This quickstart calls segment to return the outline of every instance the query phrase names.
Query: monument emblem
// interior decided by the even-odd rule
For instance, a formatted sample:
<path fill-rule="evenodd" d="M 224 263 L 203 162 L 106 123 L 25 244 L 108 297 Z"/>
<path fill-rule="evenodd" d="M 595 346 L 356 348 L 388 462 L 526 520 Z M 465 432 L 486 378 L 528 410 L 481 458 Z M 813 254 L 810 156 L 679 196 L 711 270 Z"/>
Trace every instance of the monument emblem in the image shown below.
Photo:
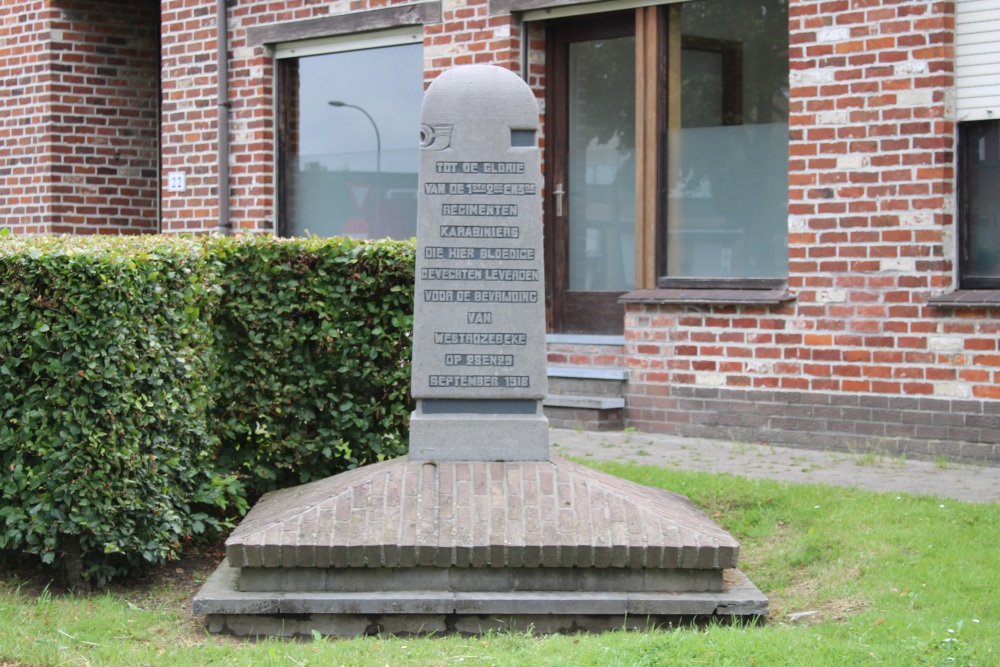
<path fill-rule="evenodd" d="M 510 71 L 491 66 L 465 66 L 444 73 L 429 87 L 424 101 L 414 314 L 411 437 L 409 455 L 264 496 L 226 541 L 226 559 L 195 598 L 195 612 L 208 615 L 210 631 L 247 635 L 309 636 L 314 632 L 333 635 L 533 629 L 540 632 L 659 626 L 684 617 L 745 617 L 766 614 L 768 600 L 736 569 L 740 544 L 682 495 L 633 483 L 549 455 L 548 430 L 541 404 L 546 392 L 538 110 L 530 88 Z"/>

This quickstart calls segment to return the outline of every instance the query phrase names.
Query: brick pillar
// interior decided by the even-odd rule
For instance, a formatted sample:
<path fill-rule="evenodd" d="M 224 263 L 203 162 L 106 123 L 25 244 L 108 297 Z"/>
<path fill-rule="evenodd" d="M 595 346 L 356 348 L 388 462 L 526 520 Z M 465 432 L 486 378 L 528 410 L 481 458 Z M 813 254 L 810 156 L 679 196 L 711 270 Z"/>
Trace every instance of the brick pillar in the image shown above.
<path fill-rule="evenodd" d="M 126 12 L 119 3 L 79 0 L 58 3 L 59 12 L 52 22 L 52 61 L 53 221 L 51 232 L 77 234 L 120 234 L 153 233 L 157 231 L 158 70 L 158 3 L 154 0 L 131 1 Z"/>
<path fill-rule="evenodd" d="M 952 118 L 954 3 L 925 1 L 862 3 L 799 0 L 791 2 L 790 282 L 797 295 L 797 317 L 791 322 L 799 352 L 782 374 L 797 377 L 796 389 L 906 395 L 954 395 L 957 367 L 967 362 L 934 351 L 930 338 L 948 324 L 946 319 L 925 305 L 931 294 L 953 287 L 955 182 L 954 163 L 955 125 Z"/>
<path fill-rule="evenodd" d="M 161 134 L 161 162 L 162 230 L 166 232 L 214 230 L 218 225 L 217 141 L 216 72 L 215 51 L 216 47 L 215 0 L 163 0 L 161 4 L 162 113 Z M 171 172 L 184 172 L 187 188 L 182 192 L 168 192 L 166 175 Z"/>
<path fill-rule="evenodd" d="M 443 71 L 455 66 L 469 64 L 489 64 L 507 68 L 518 74 L 521 74 L 520 50 L 522 31 L 520 24 L 513 21 L 510 14 L 489 15 L 489 0 L 460 0 L 443 3 L 442 23 L 425 26 L 424 50 L 425 66 L 425 80 L 427 84 Z"/>
<path fill-rule="evenodd" d="M 3 212 L 0 228 L 7 228 L 18 234 L 36 234 L 51 231 L 51 113 L 47 105 L 51 95 L 51 21 L 59 12 L 49 7 L 48 0 L 35 0 L 16 3 L 0 3 L 0 79 L 3 89 L 0 101 L 0 208 Z M 21 16 L 33 16 L 33 21 L 21 20 Z"/>
<path fill-rule="evenodd" d="M 157 228 L 156 196 L 158 60 L 158 3 L 154 0 L 130 3 L 126 13 L 118 3 L 79 0 L 62 2 L 5 3 L 0 12 L 0 70 L 5 90 L 2 129 L 6 163 L 1 166 L 4 219 L 0 224 L 19 233 L 53 232 L 74 234 L 155 232 Z"/>

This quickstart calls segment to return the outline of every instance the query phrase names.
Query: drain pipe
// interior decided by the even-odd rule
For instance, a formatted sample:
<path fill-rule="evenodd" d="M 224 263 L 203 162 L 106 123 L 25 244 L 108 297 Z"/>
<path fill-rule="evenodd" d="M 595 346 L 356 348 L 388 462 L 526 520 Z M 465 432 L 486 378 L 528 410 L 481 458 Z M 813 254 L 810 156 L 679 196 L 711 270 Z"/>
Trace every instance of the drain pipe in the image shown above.
<path fill-rule="evenodd" d="M 230 219 L 229 116 L 231 105 L 229 101 L 228 68 L 228 29 L 227 0 L 217 0 L 217 99 L 218 121 L 218 163 L 217 167 L 218 179 L 218 234 L 227 235 L 232 234 L 232 224 Z"/>

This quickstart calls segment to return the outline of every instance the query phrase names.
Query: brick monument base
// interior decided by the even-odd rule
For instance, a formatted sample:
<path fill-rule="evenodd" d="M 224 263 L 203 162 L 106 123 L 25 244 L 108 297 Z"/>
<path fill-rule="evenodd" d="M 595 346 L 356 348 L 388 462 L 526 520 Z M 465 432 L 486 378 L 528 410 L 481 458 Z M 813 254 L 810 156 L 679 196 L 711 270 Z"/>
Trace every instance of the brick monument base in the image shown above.
<path fill-rule="evenodd" d="M 538 104 L 521 78 L 499 67 L 467 66 L 441 74 L 428 88 L 423 105 L 411 393 L 417 404 L 410 421 L 409 455 L 263 497 L 227 541 L 227 559 L 195 599 L 195 612 L 208 615 L 210 631 L 247 635 L 310 636 L 313 631 L 333 635 L 456 631 L 474 633 L 502 627 L 548 632 L 651 626 L 690 617 L 751 617 L 767 613 L 767 600 L 737 569 L 739 544 L 684 496 L 632 483 L 549 455 L 548 424 L 541 407 L 547 393 Z"/>
<path fill-rule="evenodd" d="M 209 630 L 247 636 L 308 636 L 314 631 L 339 636 L 379 633 L 482 632 L 503 627 L 548 632 L 659 626 L 698 617 L 746 618 L 767 614 L 767 598 L 737 570 L 739 543 L 682 495 L 629 482 L 556 457 L 544 462 L 413 462 L 404 457 L 265 496 L 227 540 L 227 558 L 194 600 L 196 613 L 208 615 Z"/>

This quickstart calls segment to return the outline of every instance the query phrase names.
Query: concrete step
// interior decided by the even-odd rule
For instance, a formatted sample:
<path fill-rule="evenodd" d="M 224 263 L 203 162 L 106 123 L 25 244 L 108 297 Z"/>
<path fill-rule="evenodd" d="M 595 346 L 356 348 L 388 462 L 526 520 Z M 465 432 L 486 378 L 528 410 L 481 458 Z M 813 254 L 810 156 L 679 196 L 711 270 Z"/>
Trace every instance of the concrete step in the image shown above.
<path fill-rule="evenodd" d="M 627 371 L 614 368 L 554 367 L 548 367 L 549 396 L 542 403 L 551 427 L 579 429 L 595 431 L 623 429 L 624 423 L 624 386 L 627 379 Z"/>
<path fill-rule="evenodd" d="M 617 380 L 601 380 L 578 378 L 549 377 L 549 395 L 584 395 L 618 397 L 623 397 L 624 382 Z"/>

